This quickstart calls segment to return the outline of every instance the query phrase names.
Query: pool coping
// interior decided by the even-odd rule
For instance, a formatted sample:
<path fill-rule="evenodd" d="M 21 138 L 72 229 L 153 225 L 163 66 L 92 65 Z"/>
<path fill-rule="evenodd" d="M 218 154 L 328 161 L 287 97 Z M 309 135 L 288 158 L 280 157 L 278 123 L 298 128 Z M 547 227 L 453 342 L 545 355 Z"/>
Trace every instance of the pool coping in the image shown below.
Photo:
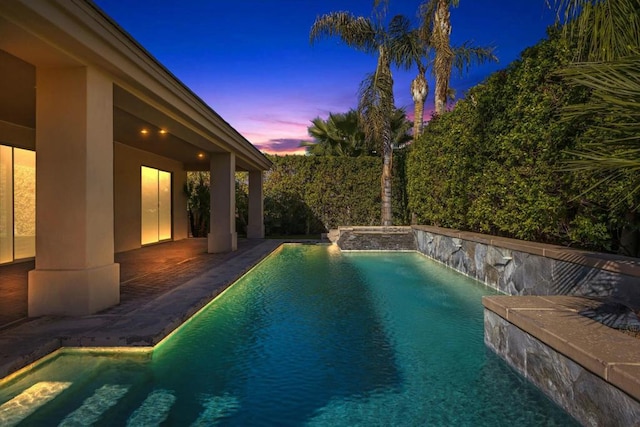
<path fill-rule="evenodd" d="M 498 295 L 482 297 L 484 307 L 573 361 L 610 384 L 623 391 L 640 403 L 640 340 L 624 333 L 605 326 L 578 313 L 582 308 L 596 306 L 598 302 L 584 297 L 562 296 L 513 296 Z"/>
<path fill-rule="evenodd" d="M 28 320 L 13 327 L 0 330 L 0 383 L 6 382 L 8 378 L 31 368 L 43 358 L 60 350 L 77 349 L 92 351 L 99 349 L 105 351 L 122 352 L 124 348 L 134 348 L 143 351 L 151 351 L 158 344 L 245 274 L 285 243 L 296 243 L 283 240 L 266 240 L 249 250 L 231 258 L 220 266 L 211 268 L 196 277 L 177 285 L 174 289 L 141 303 L 135 310 L 124 313 L 112 313 L 108 311 L 92 315 L 75 317 L 45 316 Z"/>
<path fill-rule="evenodd" d="M 435 226 L 413 225 L 413 229 L 488 245 L 526 253 L 594 268 L 640 278 L 640 259 L 613 254 L 609 254 L 544 243 L 533 242 L 466 231 L 444 228 Z"/>

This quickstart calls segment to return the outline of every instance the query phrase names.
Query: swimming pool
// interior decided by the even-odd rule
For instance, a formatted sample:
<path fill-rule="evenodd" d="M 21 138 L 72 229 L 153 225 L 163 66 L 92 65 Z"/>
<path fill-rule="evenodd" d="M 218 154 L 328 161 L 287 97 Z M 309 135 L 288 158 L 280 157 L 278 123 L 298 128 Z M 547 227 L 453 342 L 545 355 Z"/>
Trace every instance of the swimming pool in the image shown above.
<path fill-rule="evenodd" d="M 178 426 L 231 425 L 392 426 L 439 425 L 508 426 L 573 425 L 573 420 L 484 346 L 481 297 L 493 291 L 416 253 L 342 253 L 330 246 L 286 245 L 250 272 L 154 350 L 152 357 L 126 355 L 65 354 L 50 360 L 0 390 L 0 425 L 169 425 Z"/>

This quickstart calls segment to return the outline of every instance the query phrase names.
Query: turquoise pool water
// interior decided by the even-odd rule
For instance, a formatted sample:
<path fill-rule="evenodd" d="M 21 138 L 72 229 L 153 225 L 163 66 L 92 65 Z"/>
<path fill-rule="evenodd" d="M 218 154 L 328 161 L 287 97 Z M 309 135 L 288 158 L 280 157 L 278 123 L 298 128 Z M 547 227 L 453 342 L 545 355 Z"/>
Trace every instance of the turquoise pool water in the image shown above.
<path fill-rule="evenodd" d="M 126 356 L 112 357 L 81 354 L 63 355 L 46 363 L 26 376 L 0 389 L 0 425 L 72 425 L 271 426 L 561 426 L 574 425 L 574 421 L 484 347 L 481 297 L 494 292 L 415 253 L 344 254 L 328 246 L 295 245 L 283 247 L 229 289 L 169 339 L 156 348 L 151 359 Z"/>

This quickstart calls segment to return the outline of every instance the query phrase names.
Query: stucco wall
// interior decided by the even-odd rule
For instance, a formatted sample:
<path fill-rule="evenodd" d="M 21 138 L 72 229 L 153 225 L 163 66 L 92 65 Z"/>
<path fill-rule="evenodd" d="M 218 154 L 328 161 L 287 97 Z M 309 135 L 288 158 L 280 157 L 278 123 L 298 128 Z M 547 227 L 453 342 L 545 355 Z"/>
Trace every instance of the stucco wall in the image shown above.
<path fill-rule="evenodd" d="M 147 166 L 167 171 L 172 173 L 172 194 L 173 240 L 180 240 L 188 237 L 188 221 L 186 207 L 186 197 L 183 192 L 183 187 L 186 180 L 186 174 L 181 163 L 173 160 L 127 146 L 116 142 L 114 146 L 114 226 L 115 252 L 120 252 L 141 247 L 141 166 Z"/>

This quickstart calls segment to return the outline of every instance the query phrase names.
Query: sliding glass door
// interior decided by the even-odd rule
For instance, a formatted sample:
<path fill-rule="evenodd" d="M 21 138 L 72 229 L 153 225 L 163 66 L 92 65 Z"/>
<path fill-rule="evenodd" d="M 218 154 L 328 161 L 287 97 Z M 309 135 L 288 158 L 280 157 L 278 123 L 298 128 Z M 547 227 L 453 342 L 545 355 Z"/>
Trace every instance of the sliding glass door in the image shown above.
<path fill-rule="evenodd" d="M 171 213 L 171 173 L 142 165 L 141 170 L 141 244 L 145 244 L 154 243 L 159 241 L 171 239 L 172 218 Z"/>

